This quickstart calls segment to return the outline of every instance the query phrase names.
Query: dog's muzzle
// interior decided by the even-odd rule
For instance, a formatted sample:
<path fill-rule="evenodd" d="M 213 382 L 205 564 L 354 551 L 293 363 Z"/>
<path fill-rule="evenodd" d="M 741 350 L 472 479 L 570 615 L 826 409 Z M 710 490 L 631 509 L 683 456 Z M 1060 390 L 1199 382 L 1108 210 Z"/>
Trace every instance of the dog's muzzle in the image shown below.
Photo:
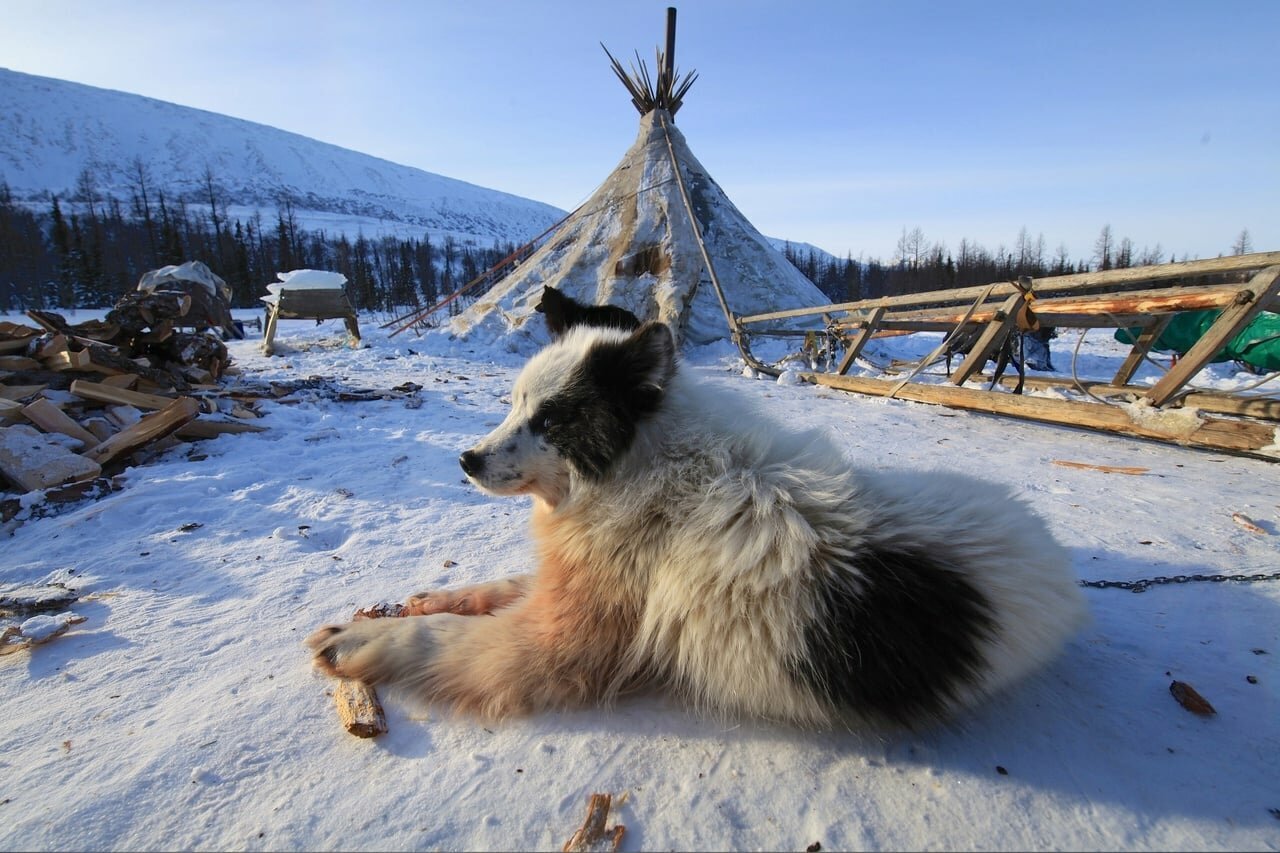
<path fill-rule="evenodd" d="M 476 476 L 484 469 L 484 457 L 472 450 L 468 450 L 461 454 L 459 459 L 459 463 L 462 469 L 467 476 L 472 477 Z"/>

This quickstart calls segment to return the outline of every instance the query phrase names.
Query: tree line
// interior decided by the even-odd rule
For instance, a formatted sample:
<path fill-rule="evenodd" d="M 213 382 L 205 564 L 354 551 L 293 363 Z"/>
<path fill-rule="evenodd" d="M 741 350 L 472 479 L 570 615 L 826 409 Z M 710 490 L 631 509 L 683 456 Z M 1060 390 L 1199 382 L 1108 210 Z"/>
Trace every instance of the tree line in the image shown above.
<path fill-rule="evenodd" d="M 1117 237 L 1109 223 L 1102 227 L 1089 259 L 1072 259 L 1063 243 L 1050 253 L 1043 234 L 1032 237 L 1024 226 L 1010 249 L 1001 244 L 994 253 L 974 241 L 963 239 L 954 253 L 941 241 L 929 241 L 919 226 L 909 230 L 904 227 L 892 261 L 841 259 L 811 249 L 803 250 L 787 242 L 783 254 L 834 303 L 957 288 L 1011 280 L 1026 274 L 1035 278 L 1174 262 L 1173 254 L 1166 256 L 1161 246 L 1137 248 L 1129 237 Z M 1244 229 L 1230 248 L 1231 254 L 1244 254 L 1254 251 L 1248 229 Z"/>
<path fill-rule="evenodd" d="M 355 237 L 300 228 L 291 199 L 282 199 L 272 221 L 258 212 L 246 219 L 231 217 L 211 170 L 205 169 L 195 201 L 171 197 L 152 183 L 146 165 L 136 158 L 128 167 L 128 200 L 97 192 L 92 170 L 82 170 L 74 192 L 64 199 L 52 195 L 45 211 L 15 201 L 7 184 L 0 176 L 0 311 L 63 307 L 104 308 L 112 306 L 146 271 L 191 260 L 202 261 L 231 286 L 233 307 L 254 307 L 278 272 L 304 268 L 331 270 L 347 276 L 349 296 L 358 310 L 387 312 L 432 305 L 515 251 L 512 243 L 482 247 L 448 237 L 437 243 L 428 238 Z M 919 227 L 902 230 L 894 260 L 835 258 L 824 252 L 785 243 L 784 255 L 834 303 L 975 285 L 1027 276 L 1040 277 L 1161 263 L 1168 260 L 1160 246 L 1139 248 L 1104 224 L 1089 259 L 1072 259 L 1063 244 L 1050 253 L 1043 234 L 1032 237 L 1024 226 L 1011 247 L 992 251 L 964 238 L 953 253 L 942 241 L 929 241 Z M 1247 228 L 1230 248 L 1234 255 L 1253 251 Z M 466 304 L 460 300 L 449 305 L 454 313 Z"/>
<path fill-rule="evenodd" d="M 96 193 L 91 171 L 83 171 L 70 198 L 51 197 L 44 211 L 15 200 L 7 183 L 0 177 L 0 311 L 69 307 L 108 308 L 136 285 L 143 272 L 172 264 L 201 260 L 230 285 L 233 307 L 255 307 L 279 272 L 307 268 L 336 271 L 346 276 L 348 295 L 360 311 L 391 311 L 433 304 L 516 250 L 510 242 L 483 247 L 448 236 L 434 242 L 425 232 L 421 238 L 348 236 L 300 227 L 291 199 L 282 199 L 272 220 L 259 212 L 245 219 L 229 216 L 211 173 L 205 173 L 201 203 L 175 199 L 150 184 L 144 164 L 133 163 L 128 200 Z"/>

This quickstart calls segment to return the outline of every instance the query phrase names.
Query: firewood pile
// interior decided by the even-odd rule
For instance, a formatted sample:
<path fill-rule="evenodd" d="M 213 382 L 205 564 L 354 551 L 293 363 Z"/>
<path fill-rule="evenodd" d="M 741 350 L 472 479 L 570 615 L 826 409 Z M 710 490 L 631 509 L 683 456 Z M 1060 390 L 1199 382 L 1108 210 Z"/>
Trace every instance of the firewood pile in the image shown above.
<path fill-rule="evenodd" d="M 187 294 L 160 291 L 126 294 L 105 318 L 72 325 L 60 314 L 34 310 L 26 312 L 33 325 L 0 322 L 0 523 L 10 522 L 29 501 L 18 496 L 40 490 L 45 500 L 57 503 L 104 494 L 112 490 L 112 477 L 125 467 L 185 442 L 264 429 L 255 424 L 257 393 L 227 391 L 222 382 L 235 373 L 223 342 L 212 332 L 188 332 L 179 330 L 190 304 Z"/>

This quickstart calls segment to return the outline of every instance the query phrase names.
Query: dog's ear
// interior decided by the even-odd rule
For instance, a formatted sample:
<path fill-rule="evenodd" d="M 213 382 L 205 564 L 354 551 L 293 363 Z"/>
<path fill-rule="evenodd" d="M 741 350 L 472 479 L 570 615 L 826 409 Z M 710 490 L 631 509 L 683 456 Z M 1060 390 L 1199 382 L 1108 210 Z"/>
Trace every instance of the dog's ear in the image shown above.
<path fill-rule="evenodd" d="M 544 289 L 539 303 L 535 306 L 535 310 L 544 314 L 548 328 L 553 338 L 561 337 L 571 324 L 569 313 L 572 300 L 548 284 Z"/>
<path fill-rule="evenodd" d="M 601 343 L 592 349 L 588 362 L 588 368 L 597 387 L 604 390 L 633 416 L 642 416 L 656 410 L 676 369 L 676 357 L 674 340 L 667 326 L 658 322 L 647 322 L 623 341 Z"/>
<path fill-rule="evenodd" d="M 632 334 L 627 343 L 634 350 L 633 375 L 638 386 L 650 386 L 660 391 L 665 388 L 675 371 L 675 347 L 674 340 L 669 328 L 663 323 L 653 321 L 644 324 Z"/>

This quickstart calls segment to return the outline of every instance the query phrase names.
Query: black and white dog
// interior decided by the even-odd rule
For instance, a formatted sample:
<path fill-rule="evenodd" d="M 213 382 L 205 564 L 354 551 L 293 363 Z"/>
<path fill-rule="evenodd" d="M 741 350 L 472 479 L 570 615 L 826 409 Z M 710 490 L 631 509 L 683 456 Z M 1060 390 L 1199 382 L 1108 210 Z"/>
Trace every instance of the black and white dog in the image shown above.
<path fill-rule="evenodd" d="M 1041 520 L 1001 486 L 953 473 L 856 467 L 824 432 L 796 430 L 758 410 L 748 393 L 704 382 L 680 366 L 671 332 L 658 322 L 616 329 L 573 322 L 547 290 L 543 311 L 562 333 L 526 365 L 513 386 L 511 411 L 500 425 L 461 456 L 462 470 L 477 487 L 494 496 L 531 496 L 534 572 L 464 589 L 430 591 L 411 597 L 409 618 L 367 620 L 322 628 L 309 638 L 318 666 L 334 676 L 404 684 L 422 698 L 490 718 L 600 702 L 640 684 L 664 686 L 698 709 L 824 726 L 852 721 L 911 725 L 934 721 L 980 700 L 1052 660 L 1084 619 L 1085 607 L 1066 553 Z"/>

